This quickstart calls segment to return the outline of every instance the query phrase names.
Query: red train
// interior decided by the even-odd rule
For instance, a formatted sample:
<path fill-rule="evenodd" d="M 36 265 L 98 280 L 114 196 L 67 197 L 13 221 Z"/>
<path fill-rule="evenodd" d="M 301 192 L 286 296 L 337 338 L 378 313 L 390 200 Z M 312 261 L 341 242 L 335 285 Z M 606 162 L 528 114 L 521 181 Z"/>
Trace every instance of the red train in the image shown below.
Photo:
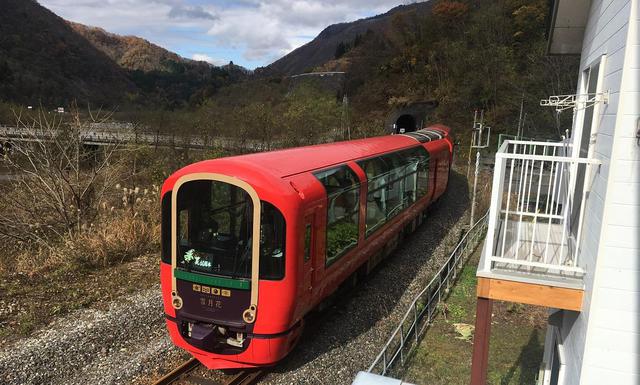
<path fill-rule="evenodd" d="M 412 231 L 421 221 L 423 211 L 446 190 L 454 145 L 446 126 L 436 125 L 412 133 L 333 143 L 203 161 L 180 169 L 166 180 L 162 189 L 162 244 L 161 285 L 168 330 L 174 343 L 189 352 L 206 366 L 213 369 L 250 367 L 274 364 L 290 352 L 300 337 L 305 315 L 329 297 L 343 283 L 356 274 L 369 271 L 395 247 L 405 231 Z"/>

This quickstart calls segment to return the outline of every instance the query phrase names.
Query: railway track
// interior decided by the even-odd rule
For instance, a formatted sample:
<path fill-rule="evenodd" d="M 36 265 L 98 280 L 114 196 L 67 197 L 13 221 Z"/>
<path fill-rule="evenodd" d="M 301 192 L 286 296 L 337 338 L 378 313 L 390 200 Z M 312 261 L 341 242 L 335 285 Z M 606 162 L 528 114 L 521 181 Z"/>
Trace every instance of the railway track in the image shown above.
<path fill-rule="evenodd" d="M 202 365 L 195 357 L 178 366 L 169 373 L 155 382 L 154 385 L 168 385 L 180 380 L 199 385 L 252 385 L 257 383 L 261 377 L 265 374 L 265 370 L 244 370 L 233 375 L 228 379 L 222 381 L 213 380 L 198 376 L 193 375 L 190 373 Z"/>

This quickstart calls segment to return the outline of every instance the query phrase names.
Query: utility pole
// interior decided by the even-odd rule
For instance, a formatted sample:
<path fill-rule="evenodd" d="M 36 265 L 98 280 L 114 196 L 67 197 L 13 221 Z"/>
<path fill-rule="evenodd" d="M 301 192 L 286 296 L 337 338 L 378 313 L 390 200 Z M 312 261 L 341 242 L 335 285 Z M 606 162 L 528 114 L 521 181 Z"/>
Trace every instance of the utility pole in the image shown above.
<path fill-rule="evenodd" d="M 470 220 L 470 227 L 473 227 L 475 215 L 476 199 L 477 183 L 479 171 L 480 157 L 480 151 L 477 151 L 476 156 L 475 166 L 474 179 L 472 197 L 471 207 Z"/>
<path fill-rule="evenodd" d="M 348 109 L 348 97 L 345 92 L 345 94 L 343 97 L 343 102 L 342 121 L 343 129 L 342 127 L 343 135 L 344 138 L 344 125 L 346 125 L 347 135 L 347 140 L 351 140 L 350 126 L 349 122 Z"/>
<path fill-rule="evenodd" d="M 520 140 L 520 139 L 522 135 L 523 121 L 523 117 L 524 97 L 524 92 L 522 95 L 519 116 L 518 125 L 517 129 L 516 140 Z"/>
<path fill-rule="evenodd" d="M 474 121 L 469 156 L 469 162 L 467 174 L 469 173 L 471 157 L 471 151 L 473 148 L 477 149 L 476 156 L 474 178 L 471 207 L 470 220 L 470 227 L 474 225 L 476 200 L 477 186 L 480 164 L 480 150 L 489 146 L 491 127 L 484 125 L 484 110 L 481 110 L 479 122 L 477 118 L 477 109 L 474 113 Z M 485 130 L 487 131 L 486 140 L 483 140 Z"/>
<path fill-rule="evenodd" d="M 468 156 L 467 173 L 466 177 L 467 181 L 469 180 L 469 176 L 471 164 L 471 156 L 475 138 L 475 133 L 477 122 L 478 109 L 474 110 L 474 120 L 472 128 L 472 135 L 469 148 Z"/>

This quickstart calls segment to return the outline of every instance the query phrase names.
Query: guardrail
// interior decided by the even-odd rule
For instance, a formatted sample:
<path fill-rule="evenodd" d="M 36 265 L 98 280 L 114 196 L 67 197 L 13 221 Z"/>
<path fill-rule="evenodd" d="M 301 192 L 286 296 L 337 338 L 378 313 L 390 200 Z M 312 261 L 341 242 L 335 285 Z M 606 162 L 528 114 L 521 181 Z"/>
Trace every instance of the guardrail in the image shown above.
<path fill-rule="evenodd" d="M 162 134 L 158 132 L 123 131 L 100 131 L 89 128 L 81 131 L 79 134 L 83 143 L 90 145 L 103 146 L 117 144 L 124 144 L 145 145 L 159 147 L 186 148 L 195 149 L 210 149 L 215 148 L 232 149 L 241 148 L 253 151 L 266 151 L 282 147 L 281 143 L 276 141 L 268 142 L 247 139 L 243 140 L 228 137 L 190 136 L 177 136 L 173 134 Z M 0 126 L 0 140 L 27 142 L 42 140 L 50 140 L 56 135 L 56 131 L 51 129 L 36 129 L 5 126 Z"/>
<path fill-rule="evenodd" d="M 242 139 L 233 137 L 198 135 L 178 135 L 174 133 L 166 134 L 155 131 L 134 131 L 128 130 L 118 131 L 93 129 L 90 124 L 88 129 L 83 129 L 79 134 L 83 143 L 88 145 L 105 146 L 116 144 L 129 145 L 145 145 L 155 147 L 186 148 L 193 149 L 213 149 L 218 148 L 232 150 L 248 150 L 252 152 L 270 151 L 287 147 L 287 143 L 283 139 L 269 140 L 261 140 L 249 138 Z M 37 129 L 0 125 L 0 143 L 4 141 L 31 142 L 41 140 L 51 140 L 56 134 L 56 129 Z M 318 138 L 314 144 L 332 142 L 339 138 L 335 134 L 330 133 Z"/>
<path fill-rule="evenodd" d="M 384 375 L 390 372 L 398 361 L 403 365 L 406 359 L 418 345 L 421 337 L 426 331 L 436 313 L 437 304 L 448 294 L 450 288 L 458 276 L 459 271 L 468 257 L 472 254 L 484 236 L 487 225 L 488 212 L 484 214 L 463 236 L 443 265 L 427 285 L 413 300 L 401 321 L 392 334 L 381 351 L 368 369 L 368 372 Z"/>

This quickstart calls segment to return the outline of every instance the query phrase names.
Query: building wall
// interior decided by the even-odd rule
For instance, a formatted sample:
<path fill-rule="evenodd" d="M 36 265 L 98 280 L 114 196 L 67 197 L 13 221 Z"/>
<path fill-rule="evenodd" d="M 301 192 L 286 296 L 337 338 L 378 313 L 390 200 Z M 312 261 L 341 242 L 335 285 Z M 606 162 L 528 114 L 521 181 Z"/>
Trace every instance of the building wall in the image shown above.
<path fill-rule="evenodd" d="M 640 123 L 640 0 L 633 0 L 621 7 L 620 14 L 628 18 L 625 54 L 608 61 L 616 65 L 622 63 L 622 71 L 610 74 L 611 78 L 621 78 L 620 92 L 612 96 L 611 106 L 618 112 L 610 118 L 615 123 L 615 130 L 605 138 L 611 143 L 610 163 L 599 248 L 594 279 L 582 372 L 583 384 L 613 383 L 623 385 L 640 384 L 640 147 L 635 136 Z"/>
<path fill-rule="evenodd" d="M 580 263 L 585 269 L 585 294 L 582 313 L 565 313 L 561 331 L 566 360 L 564 384 L 638 384 L 640 304 L 640 243 L 640 147 L 636 145 L 635 132 L 640 106 L 640 49 L 638 0 L 593 0 L 591 6 L 589 20 L 586 28 L 581 59 L 581 70 L 586 69 L 606 54 L 599 89 L 610 91 L 609 102 L 596 107 L 592 129 L 592 149 L 589 155 L 602 161 L 602 165 L 594 171 L 588 181 L 590 190 L 585 207 Z M 583 113 L 577 113 L 572 137 L 579 141 Z M 580 85 L 577 92 L 585 92 Z"/>

